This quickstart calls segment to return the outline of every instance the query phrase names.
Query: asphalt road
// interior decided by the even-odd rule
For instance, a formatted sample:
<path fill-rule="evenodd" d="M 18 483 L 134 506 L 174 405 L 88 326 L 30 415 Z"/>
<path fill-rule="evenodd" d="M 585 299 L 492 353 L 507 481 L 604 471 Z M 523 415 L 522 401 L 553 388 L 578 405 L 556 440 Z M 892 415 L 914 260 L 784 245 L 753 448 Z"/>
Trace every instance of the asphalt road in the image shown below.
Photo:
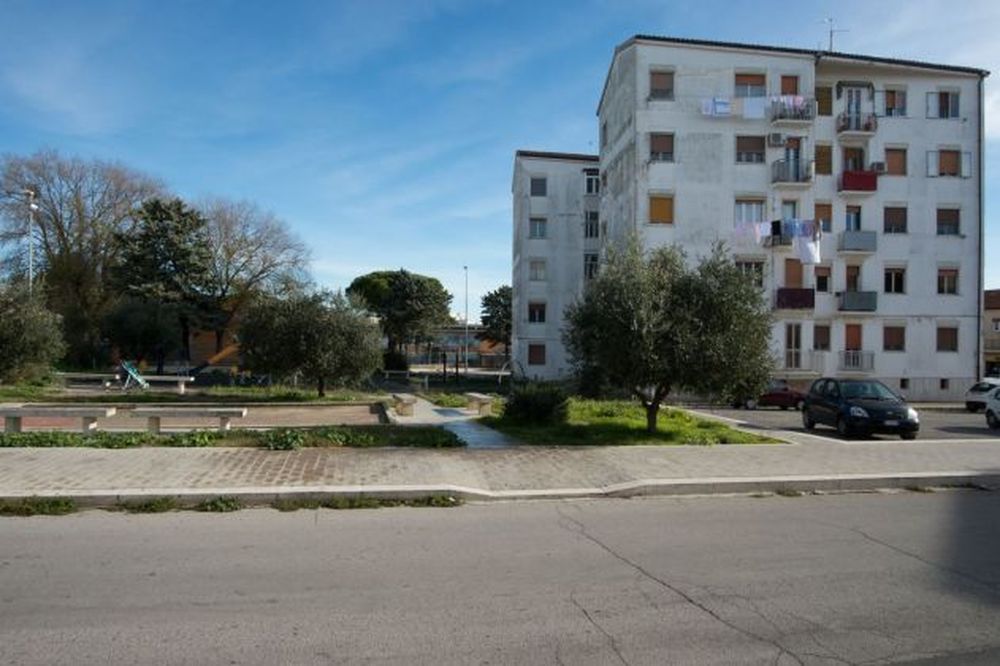
<path fill-rule="evenodd" d="M 896 662 L 983 664 L 1000 662 L 1000 493 L 950 491 L 935 493 L 755 498 L 741 497 L 482 504 L 450 509 L 397 509 L 279 513 L 265 508 L 230 514 L 125 515 L 91 511 L 69 517 L 0 518 L 0 663 L 5 664 L 665 664 L 828 664 Z"/>
<path fill-rule="evenodd" d="M 1000 438 L 999 432 L 988 429 L 983 412 L 969 413 L 963 410 L 940 411 L 924 409 L 920 412 L 921 429 L 918 437 L 922 439 L 977 439 Z M 767 429 L 784 429 L 799 432 L 807 432 L 802 425 L 801 413 L 794 410 L 783 410 L 771 407 L 752 410 L 708 407 L 698 407 L 697 410 L 750 423 L 755 426 Z M 812 433 L 818 435 L 835 439 L 841 439 L 833 428 L 818 425 Z M 885 440 L 899 440 L 899 436 L 885 435 L 873 435 L 870 439 Z"/>

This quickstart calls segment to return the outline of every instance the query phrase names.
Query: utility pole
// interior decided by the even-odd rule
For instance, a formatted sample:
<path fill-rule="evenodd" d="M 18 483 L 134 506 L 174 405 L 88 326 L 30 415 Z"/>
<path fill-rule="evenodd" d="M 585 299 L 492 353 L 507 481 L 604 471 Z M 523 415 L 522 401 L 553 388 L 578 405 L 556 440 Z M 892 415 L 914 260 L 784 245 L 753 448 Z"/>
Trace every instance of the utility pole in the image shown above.
<path fill-rule="evenodd" d="M 833 52 L 833 42 L 835 33 L 846 32 L 850 31 L 847 29 L 834 29 L 834 19 L 831 17 L 827 17 L 822 21 L 828 24 L 829 28 L 828 33 L 828 51 Z"/>
<path fill-rule="evenodd" d="M 28 290 L 29 298 L 31 298 L 33 293 L 34 271 L 34 246 L 33 237 L 34 221 L 35 211 L 39 208 L 35 201 L 36 192 L 32 189 L 25 189 L 23 193 L 28 196 L 29 202 L 28 206 L 29 210 L 29 222 L 27 234 L 28 242 L 28 253 L 29 257 L 28 268 Z"/>
<path fill-rule="evenodd" d="M 469 341 L 469 325 L 468 302 L 468 266 L 464 264 L 463 268 L 465 275 L 465 317 L 464 346 L 464 362 L 466 379 L 468 379 L 469 361 L 468 355 L 469 351 L 468 347 Z"/>

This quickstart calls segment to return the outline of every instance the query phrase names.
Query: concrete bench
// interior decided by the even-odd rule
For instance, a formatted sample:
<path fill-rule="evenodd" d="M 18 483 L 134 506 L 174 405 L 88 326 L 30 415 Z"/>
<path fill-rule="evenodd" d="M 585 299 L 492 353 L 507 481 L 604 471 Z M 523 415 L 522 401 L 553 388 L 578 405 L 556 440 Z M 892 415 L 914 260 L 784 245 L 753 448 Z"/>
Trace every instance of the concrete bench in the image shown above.
<path fill-rule="evenodd" d="M 162 418 L 219 418 L 219 432 L 226 432 L 230 430 L 232 419 L 244 418 L 249 410 L 244 407 L 207 408 L 202 407 L 140 407 L 132 410 L 130 415 L 147 418 L 147 431 L 153 434 L 159 434 L 161 430 Z"/>
<path fill-rule="evenodd" d="M 469 392 L 464 394 L 467 399 L 467 407 L 472 410 L 477 411 L 480 416 L 488 416 L 492 414 L 492 405 L 493 397 L 485 394 Z"/>
<path fill-rule="evenodd" d="M 392 394 L 394 408 L 399 416 L 412 416 L 414 412 L 414 407 L 416 400 L 415 396 L 408 394 Z"/>
<path fill-rule="evenodd" d="M 12 433 L 22 432 L 22 417 L 31 417 L 81 418 L 81 432 L 88 434 L 97 429 L 97 418 L 108 418 L 115 415 L 117 411 L 115 407 L 71 407 L 49 406 L 0 407 L 0 416 L 3 416 L 5 424 L 5 432 Z"/>
<path fill-rule="evenodd" d="M 65 384 L 71 381 L 100 381 L 105 389 L 109 389 L 111 386 L 119 383 L 120 379 L 118 375 L 114 373 L 96 373 L 74 372 L 59 372 L 55 375 Z"/>
<path fill-rule="evenodd" d="M 186 385 L 194 381 L 194 377 L 186 376 L 152 375 L 143 375 L 143 379 L 150 384 L 157 383 L 172 383 L 176 385 L 178 394 L 183 395 L 186 393 Z"/>

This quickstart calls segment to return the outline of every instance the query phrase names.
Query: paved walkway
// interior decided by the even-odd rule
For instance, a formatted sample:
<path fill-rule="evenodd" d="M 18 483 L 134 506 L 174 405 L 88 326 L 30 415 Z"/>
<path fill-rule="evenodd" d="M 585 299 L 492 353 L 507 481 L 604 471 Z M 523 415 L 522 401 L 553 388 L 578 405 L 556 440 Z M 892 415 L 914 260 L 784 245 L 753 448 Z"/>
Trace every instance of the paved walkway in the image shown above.
<path fill-rule="evenodd" d="M 479 417 L 475 412 L 465 409 L 440 407 L 422 398 L 416 397 L 413 416 L 400 416 L 392 412 L 391 417 L 395 422 L 404 425 L 437 425 L 454 433 L 464 441 L 470 449 L 498 449 L 518 445 L 516 441 L 497 431 L 474 422 Z"/>

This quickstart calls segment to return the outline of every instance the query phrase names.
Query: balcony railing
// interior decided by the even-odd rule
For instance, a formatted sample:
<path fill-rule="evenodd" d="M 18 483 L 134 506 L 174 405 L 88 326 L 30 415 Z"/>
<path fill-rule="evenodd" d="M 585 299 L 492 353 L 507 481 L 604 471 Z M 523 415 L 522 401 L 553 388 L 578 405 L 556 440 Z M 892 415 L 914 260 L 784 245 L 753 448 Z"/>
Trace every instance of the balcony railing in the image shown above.
<path fill-rule="evenodd" d="M 877 308 L 877 299 L 878 293 L 874 291 L 844 291 L 838 293 L 838 309 L 841 311 L 864 312 L 874 312 Z"/>
<path fill-rule="evenodd" d="M 876 171 L 845 171 L 841 174 L 838 186 L 838 191 L 863 192 L 873 192 L 877 190 L 878 174 Z"/>
<path fill-rule="evenodd" d="M 824 366 L 825 352 L 816 350 L 808 350 L 786 349 L 782 355 L 778 357 L 776 365 L 782 370 L 789 371 L 797 371 L 815 373 L 824 373 Z"/>
<path fill-rule="evenodd" d="M 865 350 L 844 350 L 839 353 L 839 360 L 838 369 L 842 371 L 850 371 L 871 372 L 874 368 L 874 352 Z"/>
<path fill-rule="evenodd" d="M 841 233 L 839 237 L 838 250 L 848 252 L 875 252 L 877 249 L 877 235 L 875 231 L 867 230 L 848 230 Z"/>
<path fill-rule="evenodd" d="M 783 159 L 772 162 L 771 175 L 772 183 L 790 183 L 809 184 L 813 179 L 813 164 L 811 161 L 799 160 L 789 160 Z"/>
<path fill-rule="evenodd" d="M 815 293 L 814 289 L 808 288 L 795 288 L 783 287 L 777 289 L 775 300 L 775 309 L 783 309 L 810 310 L 815 307 Z"/>
<path fill-rule="evenodd" d="M 783 96 L 771 101 L 769 117 L 772 123 L 779 124 L 785 122 L 789 123 L 810 122 L 816 117 L 816 103 L 814 99 L 797 96 Z"/>
<path fill-rule="evenodd" d="M 852 133 L 867 134 L 874 133 L 877 128 L 877 117 L 872 113 L 850 113 L 844 112 L 837 117 L 836 130 L 838 134 L 845 133 Z"/>

